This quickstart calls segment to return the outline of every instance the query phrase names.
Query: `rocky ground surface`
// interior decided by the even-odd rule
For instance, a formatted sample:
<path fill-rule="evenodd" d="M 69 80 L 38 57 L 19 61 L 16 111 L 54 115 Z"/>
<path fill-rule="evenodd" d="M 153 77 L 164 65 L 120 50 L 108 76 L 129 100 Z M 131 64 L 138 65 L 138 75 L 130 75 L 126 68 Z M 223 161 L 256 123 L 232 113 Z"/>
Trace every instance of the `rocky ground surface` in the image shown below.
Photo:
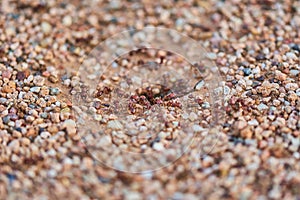
<path fill-rule="evenodd" d="M 299 64 L 300 52 L 300 1 L 285 1 L 262 0 L 198 1 L 101 1 L 8 1 L 2 0 L 0 20 L 0 188 L 0 199 L 89 199 L 93 198 L 104 199 L 272 199 L 300 199 L 300 88 L 300 68 Z M 78 67 L 88 53 L 102 41 L 114 34 L 127 29 L 140 29 L 149 25 L 172 28 L 197 40 L 207 49 L 209 58 L 217 64 L 226 84 L 226 90 L 230 95 L 225 104 L 226 118 L 221 131 L 222 136 L 218 142 L 219 150 L 199 159 L 197 147 L 192 146 L 190 151 L 185 154 L 173 164 L 159 170 L 140 174 L 131 174 L 113 170 L 98 163 L 90 154 L 79 136 L 72 108 L 71 91 L 78 82 Z M 161 144 L 154 147 L 161 149 Z"/>

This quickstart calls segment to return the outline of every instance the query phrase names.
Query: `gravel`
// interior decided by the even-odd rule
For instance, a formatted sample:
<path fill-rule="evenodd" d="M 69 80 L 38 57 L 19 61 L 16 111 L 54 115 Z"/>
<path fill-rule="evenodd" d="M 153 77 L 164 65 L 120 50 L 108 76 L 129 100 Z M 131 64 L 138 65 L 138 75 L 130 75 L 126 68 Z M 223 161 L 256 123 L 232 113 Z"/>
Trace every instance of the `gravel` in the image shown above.
<path fill-rule="evenodd" d="M 300 1 L 261 1 L 255 0 L 246 3 L 234 0 L 224 1 L 162 1 L 158 2 L 120 1 L 92 1 L 88 4 L 83 1 L 2 1 L 0 8 L 0 142 L 0 199 L 218 199 L 300 199 L 300 133 L 299 112 L 300 108 L 299 47 Z M 184 127 L 177 117 L 181 105 L 174 101 L 152 101 L 149 90 L 143 93 L 149 99 L 136 98 L 132 104 L 137 114 L 153 104 L 166 106 L 168 115 L 157 116 L 152 115 L 140 124 L 123 123 L 109 100 L 109 95 L 93 106 L 89 105 L 82 109 L 89 110 L 97 124 L 86 139 L 80 137 L 79 123 L 76 119 L 72 96 L 80 82 L 80 75 L 76 70 L 87 54 L 102 41 L 126 29 L 141 29 L 147 25 L 169 27 L 187 35 L 200 43 L 209 52 L 207 56 L 216 63 L 224 79 L 225 102 L 222 109 L 226 114 L 217 138 L 209 128 L 210 122 L 223 119 L 210 111 L 216 106 L 203 95 L 197 101 L 200 110 L 182 114 L 182 119 L 188 121 L 190 126 Z M 127 164 L 132 169 L 145 165 L 129 159 L 122 163 L 120 154 L 125 152 L 107 145 L 111 142 L 123 149 L 144 151 L 151 162 L 167 159 L 177 161 L 158 170 L 134 174 L 117 171 L 97 161 L 83 139 L 95 142 L 95 146 L 109 152 L 104 159 L 112 160 L 115 165 Z M 145 52 L 148 56 L 145 62 L 160 63 L 147 67 L 154 72 L 146 73 L 146 80 L 153 80 L 155 68 L 160 65 L 178 67 L 174 74 L 179 76 L 187 65 L 180 56 L 174 56 L 164 51 L 154 51 Z M 120 84 L 128 69 L 136 69 L 138 60 L 125 55 L 123 60 L 113 62 L 111 73 L 123 69 L 122 73 L 116 73 L 98 84 L 118 84 L 127 88 L 127 83 Z M 189 131 L 197 132 L 189 150 L 176 160 L 176 141 L 184 141 Z M 164 130 L 159 133 L 159 137 L 147 134 L 161 119 L 170 119 L 164 123 Z M 199 81 L 196 90 L 205 90 L 208 82 Z M 100 127 L 106 127 L 109 132 L 102 135 L 97 133 Z M 138 76 L 131 78 L 134 83 L 142 85 L 142 80 Z M 129 127 L 133 135 L 126 135 L 122 130 Z M 217 140 L 216 146 L 212 149 L 210 144 Z M 200 151 L 208 154 L 203 157 L 199 156 Z M 154 88 L 155 95 L 161 89 Z M 200 71 L 206 68 L 199 64 Z M 89 77 L 95 84 L 95 77 Z M 99 71 L 101 66 L 94 66 Z"/>

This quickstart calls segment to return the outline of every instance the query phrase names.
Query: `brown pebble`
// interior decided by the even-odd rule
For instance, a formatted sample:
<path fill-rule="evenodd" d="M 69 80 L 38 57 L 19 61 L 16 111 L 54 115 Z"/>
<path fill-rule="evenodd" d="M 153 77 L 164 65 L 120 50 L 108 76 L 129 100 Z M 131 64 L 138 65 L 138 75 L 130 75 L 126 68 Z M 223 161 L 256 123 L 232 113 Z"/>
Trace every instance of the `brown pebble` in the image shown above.
<path fill-rule="evenodd" d="M 240 121 L 242 120 L 235 122 L 234 126 L 237 130 L 241 130 L 247 126 L 247 122 L 245 121 Z"/>
<path fill-rule="evenodd" d="M 19 72 L 18 71 L 16 76 L 17 80 L 22 81 L 26 78 L 25 72 L 21 71 L 20 71 Z"/>
<path fill-rule="evenodd" d="M 248 139 L 252 138 L 253 132 L 250 127 L 247 127 L 241 131 L 241 135 L 243 138 L 247 138 Z"/>
<path fill-rule="evenodd" d="M 52 75 L 49 77 L 49 81 L 53 83 L 57 83 L 59 79 L 55 76 Z"/>
<path fill-rule="evenodd" d="M 36 134 L 36 133 L 34 129 L 35 128 L 29 128 L 31 129 L 27 130 L 26 135 L 28 137 L 37 135 Z"/>
<path fill-rule="evenodd" d="M 6 70 L 2 72 L 2 78 L 5 78 L 10 79 L 11 78 L 11 74 L 10 70 Z"/>

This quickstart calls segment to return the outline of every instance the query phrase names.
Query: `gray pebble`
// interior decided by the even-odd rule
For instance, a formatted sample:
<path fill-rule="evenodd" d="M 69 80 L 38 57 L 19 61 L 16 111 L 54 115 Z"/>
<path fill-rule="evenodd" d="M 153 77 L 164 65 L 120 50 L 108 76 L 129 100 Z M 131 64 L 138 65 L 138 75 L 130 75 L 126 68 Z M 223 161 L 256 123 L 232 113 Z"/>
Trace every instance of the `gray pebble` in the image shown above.
<path fill-rule="evenodd" d="M 30 91 L 34 93 L 39 93 L 40 91 L 40 87 L 36 87 L 38 86 L 30 88 Z"/>
<path fill-rule="evenodd" d="M 260 110 L 265 110 L 269 108 L 268 106 L 262 103 L 260 104 L 259 104 L 257 108 Z"/>
<path fill-rule="evenodd" d="M 52 95 L 56 95 L 60 93 L 59 89 L 57 88 L 50 88 L 50 94 Z"/>

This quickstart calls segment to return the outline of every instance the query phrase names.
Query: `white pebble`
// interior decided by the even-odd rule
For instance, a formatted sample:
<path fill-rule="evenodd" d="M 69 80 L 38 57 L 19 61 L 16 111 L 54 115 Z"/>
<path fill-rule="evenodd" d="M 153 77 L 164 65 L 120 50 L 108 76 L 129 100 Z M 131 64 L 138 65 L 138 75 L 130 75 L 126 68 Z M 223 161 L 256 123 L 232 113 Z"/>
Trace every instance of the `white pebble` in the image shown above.
<path fill-rule="evenodd" d="M 198 125 L 193 125 L 193 130 L 196 132 L 200 132 L 204 130 L 204 128 Z"/>
<path fill-rule="evenodd" d="M 157 142 L 153 144 L 153 149 L 159 151 L 163 151 L 165 149 L 162 143 L 157 143 Z"/>
<path fill-rule="evenodd" d="M 108 128 L 114 129 L 117 130 L 123 129 L 123 125 L 117 120 L 111 120 L 113 121 L 109 121 L 108 124 Z"/>
<path fill-rule="evenodd" d="M 72 17 L 68 15 L 63 18 L 63 23 L 65 26 L 69 26 L 72 25 Z"/>

